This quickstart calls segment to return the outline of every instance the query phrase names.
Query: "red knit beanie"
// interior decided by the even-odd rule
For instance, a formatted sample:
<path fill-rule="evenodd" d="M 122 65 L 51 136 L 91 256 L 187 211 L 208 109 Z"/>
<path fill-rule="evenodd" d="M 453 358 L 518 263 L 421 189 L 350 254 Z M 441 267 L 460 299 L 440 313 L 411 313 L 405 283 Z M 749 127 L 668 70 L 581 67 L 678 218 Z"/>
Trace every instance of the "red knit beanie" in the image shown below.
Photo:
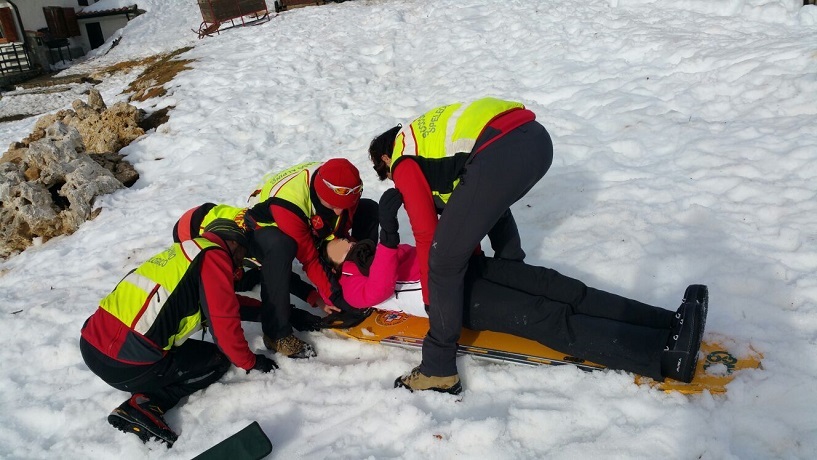
<path fill-rule="evenodd" d="M 352 163 L 342 157 L 329 160 L 318 168 L 314 182 L 315 191 L 320 198 L 334 208 L 348 209 L 356 205 L 362 194 L 362 183 L 358 170 Z M 327 183 L 337 188 L 334 190 Z"/>

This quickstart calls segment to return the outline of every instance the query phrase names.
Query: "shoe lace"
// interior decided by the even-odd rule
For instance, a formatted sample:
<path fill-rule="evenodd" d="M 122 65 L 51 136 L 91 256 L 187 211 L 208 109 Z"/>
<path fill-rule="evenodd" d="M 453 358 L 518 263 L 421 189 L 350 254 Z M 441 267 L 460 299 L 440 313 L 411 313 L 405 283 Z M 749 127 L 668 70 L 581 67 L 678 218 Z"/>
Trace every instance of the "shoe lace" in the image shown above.
<path fill-rule="evenodd" d="M 670 334 L 668 342 L 665 346 L 664 351 L 669 351 L 678 341 L 680 332 L 682 328 L 684 321 L 683 315 L 678 310 L 674 315 L 673 323 L 670 330 Z"/>
<path fill-rule="evenodd" d="M 162 416 L 164 415 L 164 411 L 160 408 L 157 406 L 153 404 L 151 404 L 147 406 L 148 410 L 149 410 L 160 416 Z"/>
<path fill-rule="evenodd" d="M 416 367 L 412 369 L 412 370 L 409 374 L 405 379 L 408 383 L 409 382 L 413 381 L 417 379 L 421 376 L 421 373 L 419 367 Z"/>

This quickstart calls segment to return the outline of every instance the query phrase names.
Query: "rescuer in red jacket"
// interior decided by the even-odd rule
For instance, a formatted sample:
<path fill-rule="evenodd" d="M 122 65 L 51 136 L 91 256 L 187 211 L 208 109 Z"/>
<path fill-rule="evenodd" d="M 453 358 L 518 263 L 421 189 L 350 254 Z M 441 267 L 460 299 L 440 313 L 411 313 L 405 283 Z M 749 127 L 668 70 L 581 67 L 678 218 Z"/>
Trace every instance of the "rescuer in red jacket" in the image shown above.
<path fill-rule="evenodd" d="M 335 158 L 324 162 L 303 163 L 269 175 L 253 195 L 260 201 L 245 214 L 245 220 L 254 231 L 251 241 L 251 252 L 261 263 L 262 280 L 261 289 L 261 320 L 266 348 L 292 358 L 308 358 L 316 355 L 312 346 L 293 334 L 290 315 L 290 275 L 293 261 L 297 259 L 327 305 L 325 312 L 352 310 L 344 299 L 340 286 L 328 275 L 327 266 L 320 258 L 320 248 L 329 240 L 339 237 L 361 239 L 377 237 L 377 203 L 369 199 L 361 199 L 363 184 L 357 168 L 345 158 Z"/>
<path fill-rule="evenodd" d="M 266 373 L 277 367 L 274 361 L 249 349 L 241 324 L 242 309 L 234 290 L 234 272 L 245 256 L 248 243 L 245 234 L 232 220 L 217 219 L 206 227 L 202 236 L 174 244 L 127 274 L 110 294 L 101 300 L 96 312 L 88 318 L 81 331 L 80 348 L 84 360 L 89 369 L 111 386 L 132 395 L 109 415 L 108 422 L 122 431 L 136 434 L 143 442 L 155 437 L 171 446 L 178 436 L 165 422 L 163 415 L 183 398 L 214 383 L 233 365 L 248 371 L 255 370 Z M 214 343 L 191 339 L 193 335 L 204 328 L 210 329 Z"/>

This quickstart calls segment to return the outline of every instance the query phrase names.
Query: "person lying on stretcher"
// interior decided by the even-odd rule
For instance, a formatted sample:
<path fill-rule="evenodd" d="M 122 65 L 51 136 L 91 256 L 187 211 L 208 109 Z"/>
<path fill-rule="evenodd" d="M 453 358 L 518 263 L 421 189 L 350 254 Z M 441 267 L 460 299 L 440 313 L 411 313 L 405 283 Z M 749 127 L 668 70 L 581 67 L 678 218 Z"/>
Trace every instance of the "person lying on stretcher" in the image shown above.
<path fill-rule="evenodd" d="M 666 377 L 689 383 L 693 378 L 706 317 L 708 298 L 707 286 L 693 284 L 687 288 L 682 305 L 674 312 L 593 288 L 551 269 L 519 262 L 487 257 L 479 251 L 470 261 L 465 279 L 464 327 L 474 330 L 507 333 L 533 340 L 558 351 L 615 369 L 631 372 L 661 381 Z M 434 305 L 424 306 L 420 292 L 416 250 L 413 246 L 399 243 L 397 213 L 402 203 L 399 191 L 389 188 L 380 199 L 380 243 L 367 240 L 355 242 L 342 239 L 334 239 L 326 246 L 326 258 L 333 263 L 346 300 L 354 307 L 396 310 L 419 316 L 434 315 Z"/>

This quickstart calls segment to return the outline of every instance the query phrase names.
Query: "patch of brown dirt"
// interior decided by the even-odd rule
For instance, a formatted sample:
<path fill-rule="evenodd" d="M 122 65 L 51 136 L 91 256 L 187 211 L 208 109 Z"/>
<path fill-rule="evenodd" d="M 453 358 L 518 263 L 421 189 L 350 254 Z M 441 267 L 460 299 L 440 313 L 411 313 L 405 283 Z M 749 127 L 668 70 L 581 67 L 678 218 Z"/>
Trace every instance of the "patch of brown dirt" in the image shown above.
<path fill-rule="evenodd" d="M 129 85 L 124 92 L 133 92 L 128 101 L 144 101 L 151 98 L 162 96 L 166 94 L 165 84 L 169 82 L 179 73 L 190 68 L 188 65 L 194 60 L 182 59 L 176 59 L 176 57 L 192 49 L 192 47 L 185 47 L 163 56 L 158 57 L 154 62 L 148 64 L 146 69 Z"/>
<path fill-rule="evenodd" d="M 12 115 L 10 116 L 4 117 L 0 117 L 0 123 L 15 121 L 30 117 L 32 115 Z"/>
<path fill-rule="evenodd" d="M 59 77 L 55 77 L 48 75 L 43 75 L 15 85 L 16 86 L 26 89 L 50 87 L 60 85 L 66 85 L 72 83 L 90 83 L 95 85 L 101 83 L 101 81 L 86 74 L 78 74 L 74 75 L 71 75 Z M 55 91 L 62 91 L 65 89 L 56 89 Z"/>
<path fill-rule="evenodd" d="M 166 107 L 155 111 L 146 117 L 139 123 L 139 127 L 145 131 L 149 131 L 150 129 L 154 129 L 168 121 L 169 117 L 168 112 L 174 107 Z"/>

